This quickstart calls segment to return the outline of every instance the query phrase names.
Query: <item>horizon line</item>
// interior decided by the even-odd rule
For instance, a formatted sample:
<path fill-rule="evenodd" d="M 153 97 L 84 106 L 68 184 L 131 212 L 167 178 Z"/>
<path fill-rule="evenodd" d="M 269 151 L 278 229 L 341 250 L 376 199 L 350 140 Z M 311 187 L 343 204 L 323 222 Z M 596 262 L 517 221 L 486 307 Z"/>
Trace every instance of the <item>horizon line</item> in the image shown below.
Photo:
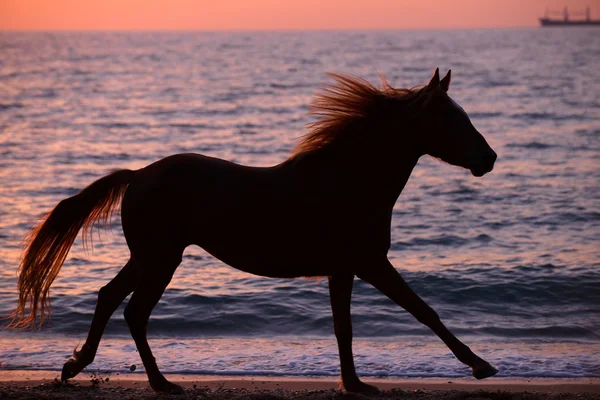
<path fill-rule="evenodd" d="M 360 31 L 367 32 L 390 31 L 440 31 L 463 30 L 497 30 L 528 29 L 539 28 L 539 25 L 524 25 L 520 26 L 460 27 L 450 27 L 398 28 L 224 28 L 205 29 L 201 28 L 194 29 L 148 28 L 139 29 L 135 28 L 117 28 L 81 29 L 77 28 L 53 29 L 6 29 L 0 28 L 0 33 L 90 33 L 130 32 L 132 33 L 155 32 L 173 33 L 182 32 L 218 32 L 222 33 L 227 32 L 341 32 Z"/>

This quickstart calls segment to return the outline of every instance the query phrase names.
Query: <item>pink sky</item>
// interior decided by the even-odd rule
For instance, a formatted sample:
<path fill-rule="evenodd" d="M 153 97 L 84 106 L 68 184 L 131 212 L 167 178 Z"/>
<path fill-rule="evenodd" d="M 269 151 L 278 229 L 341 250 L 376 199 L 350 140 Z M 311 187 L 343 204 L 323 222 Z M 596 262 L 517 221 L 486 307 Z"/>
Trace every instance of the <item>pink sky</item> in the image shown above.
<path fill-rule="evenodd" d="M 600 0 L 370 0 L 364 1 L 346 0 L 114 0 L 0 0 L 0 30 L 202 30 L 357 29 L 415 29 L 501 27 L 519 27 L 536 26 L 538 17 L 544 14 L 546 7 L 560 10 L 567 5 L 572 11 L 583 10 L 589 5 L 592 9 L 592 17 L 600 20 Z"/>

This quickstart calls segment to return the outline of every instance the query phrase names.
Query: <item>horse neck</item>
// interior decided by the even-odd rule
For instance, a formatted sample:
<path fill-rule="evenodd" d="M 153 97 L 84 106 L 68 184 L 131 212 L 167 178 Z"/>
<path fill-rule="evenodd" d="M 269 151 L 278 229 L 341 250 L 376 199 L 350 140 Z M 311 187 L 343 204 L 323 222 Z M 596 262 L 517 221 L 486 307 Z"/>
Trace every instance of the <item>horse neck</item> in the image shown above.
<path fill-rule="evenodd" d="M 419 157 L 411 148 L 397 148 L 392 151 L 388 151 L 385 153 L 374 154 L 370 157 L 359 156 L 353 160 L 354 164 L 351 164 L 347 171 L 351 173 L 354 181 L 358 182 L 363 191 L 365 198 L 362 200 L 372 204 L 383 205 L 391 211 L 394 205 L 408 181 L 412 172 L 418 161 Z M 358 169 L 351 166 L 362 165 Z"/>
<path fill-rule="evenodd" d="M 380 135 L 376 132 L 360 132 L 355 136 L 362 139 L 343 142 L 318 150 L 311 157 L 307 157 L 307 163 L 313 164 L 311 168 L 320 174 L 329 173 L 336 182 L 336 186 L 349 193 L 358 202 L 375 206 L 383 206 L 391 210 L 407 182 L 421 154 L 409 140 L 402 141 L 398 143 L 372 142 L 373 138 L 382 137 L 394 138 L 394 135 Z M 366 130 L 386 129 L 378 126 L 370 128 L 362 126 L 356 128 Z M 408 136 L 413 128 L 406 126 Z M 372 134 L 370 142 L 368 136 Z M 396 134 L 405 135 L 400 132 Z"/>

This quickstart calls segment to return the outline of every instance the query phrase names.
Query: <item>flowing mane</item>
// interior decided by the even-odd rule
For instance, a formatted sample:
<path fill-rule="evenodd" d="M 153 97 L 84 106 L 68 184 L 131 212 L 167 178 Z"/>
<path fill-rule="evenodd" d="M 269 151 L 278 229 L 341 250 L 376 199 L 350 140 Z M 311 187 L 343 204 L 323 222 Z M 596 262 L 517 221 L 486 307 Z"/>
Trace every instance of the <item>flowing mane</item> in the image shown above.
<path fill-rule="evenodd" d="M 393 103 L 397 105 L 411 103 L 423 93 L 425 88 L 392 88 L 382 75 L 382 89 L 378 88 L 366 80 L 352 75 L 327 73 L 336 82 L 326 86 L 315 96 L 309 108 L 309 114 L 319 116 L 320 119 L 307 125 L 309 132 L 303 136 L 292 152 L 292 157 L 325 147 L 334 141 L 346 130 L 342 129 L 352 121 L 368 118 L 378 111 L 386 108 L 388 104 Z"/>

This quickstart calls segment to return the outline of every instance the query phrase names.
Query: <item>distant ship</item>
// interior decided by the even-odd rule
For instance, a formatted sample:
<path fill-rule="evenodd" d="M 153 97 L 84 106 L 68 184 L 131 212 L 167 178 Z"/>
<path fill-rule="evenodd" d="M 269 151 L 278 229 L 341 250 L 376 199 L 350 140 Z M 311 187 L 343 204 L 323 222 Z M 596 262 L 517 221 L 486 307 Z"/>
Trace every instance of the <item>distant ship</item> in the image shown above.
<path fill-rule="evenodd" d="M 559 12 L 546 10 L 545 16 L 539 19 L 540 23 L 542 27 L 565 26 L 600 26 L 600 20 L 591 20 L 591 14 L 590 7 L 586 7 L 585 14 L 581 13 L 575 13 L 575 15 L 580 16 L 585 15 L 585 19 L 581 19 L 573 20 L 569 19 L 569 12 L 566 6 L 563 11 L 563 19 L 554 19 L 550 18 L 550 15 L 556 15 L 561 13 Z"/>

